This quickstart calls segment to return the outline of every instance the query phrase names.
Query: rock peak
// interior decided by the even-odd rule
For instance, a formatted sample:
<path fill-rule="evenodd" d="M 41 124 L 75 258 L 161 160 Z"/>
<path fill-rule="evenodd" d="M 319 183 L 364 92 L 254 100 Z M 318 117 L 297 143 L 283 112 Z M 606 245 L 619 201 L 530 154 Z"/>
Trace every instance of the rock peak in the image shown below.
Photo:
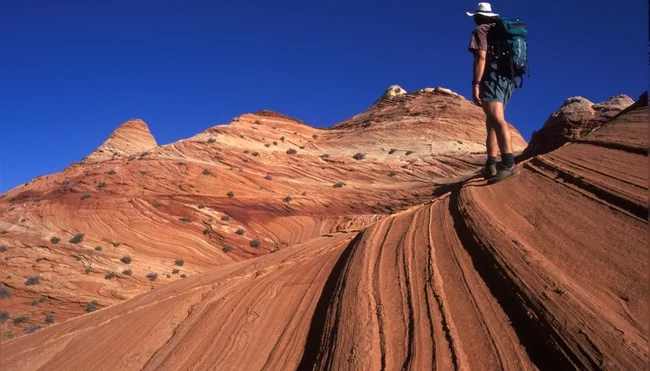
<path fill-rule="evenodd" d="M 149 130 L 148 126 L 143 120 L 135 118 L 136 119 L 130 119 L 124 122 L 110 135 L 108 139 L 84 160 L 85 163 L 92 162 L 97 162 L 124 157 L 146 151 L 157 146 L 157 142 Z"/>

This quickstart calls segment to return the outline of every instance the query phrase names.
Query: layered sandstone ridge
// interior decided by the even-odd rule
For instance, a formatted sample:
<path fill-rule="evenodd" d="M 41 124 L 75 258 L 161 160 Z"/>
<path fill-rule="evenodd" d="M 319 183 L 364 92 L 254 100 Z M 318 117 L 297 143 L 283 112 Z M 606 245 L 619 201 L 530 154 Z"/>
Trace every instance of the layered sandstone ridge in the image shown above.
<path fill-rule="evenodd" d="M 530 144 L 523 155 L 530 157 L 537 154 L 545 153 L 560 147 L 566 143 L 580 139 L 597 129 L 609 120 L 634 103 L 632 99 L 626 95 L 616 95 L 606 101 L 595 104 L 584 97 L 572 97 L 567 99 L 560 108 L 551 114 L 540 130 L 533 133 Z"/>
<path fill-rule="evenodd" d="M 268 110 L 240 116 L 230 124 L 212 127 L 196 136 L 124 158 L 72 166 L 61 173 L 39 178 L 0 197 L 0 235 L 3 296 L 0 301 L 9 316 L 2 324 L 2 369 L 193 369 L 298 370 L 451 369 L 484 370 L 603 369 L 644 370 L 648 363 L 649 262 L 647 257 L 648 179 L 647 159 L 647 100 L 636 103 L 579 140 L 521 163 L 519 176 L 491 186 L 475 175 L 485 154 L 457 148 L 426 150 L 462 134 L 469 143 L 479 143 L 483 123 L 479 108 L 461 98 L 437 92 L 414 92 L 379 100 L 364 112 L 329 129 L 315 129 L 295 119 Z M 417 143 L 418 132 L 433 125 L 439 129 L 426 135 L 428 145 L 407 153 Z M 102 309 L 85 314 L 89 300 Z M 47 325 L 45 315 L 54 315 L 54 324 Z M 30 277 L 39 277 L 39 282 L 27 284 Z"/>
<path fill-rule="evenodd" d="M 88 163 L 98 162 L 116 159 L 126 157 L 146 151 L 157 146 L 156 140 L 150 132 L 146 123 L 139 119 L 131 119 L 121 124 L 110 136 L 104 143 L 82 161 Z"/>

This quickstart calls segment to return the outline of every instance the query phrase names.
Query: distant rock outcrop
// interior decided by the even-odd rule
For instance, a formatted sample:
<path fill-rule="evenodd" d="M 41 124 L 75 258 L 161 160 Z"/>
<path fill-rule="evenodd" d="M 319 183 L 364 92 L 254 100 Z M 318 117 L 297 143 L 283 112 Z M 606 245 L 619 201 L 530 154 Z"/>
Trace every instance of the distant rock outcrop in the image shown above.
<path fill-rule="evenodd" d="M 131 119 L 121 124 L 110 136 L 106 141 L 82 161 L 85 163 L 99 162 L 129 156 L 146 151 L 157 146 L 156 140 L 150 132 L 146 123 L 139 119 Z"/>
<path fill-rule="evenodd" d="M 522 155 L 526 158 L 551 151 L 560 147 L 566 143 L 578 140 L 598 128 L 635 102 L 626 95 L 616 95 L 606 101 L 596 104 L 583 97 L 569 97 L 560 108 L 551 114 L 541 129 L 533 133 L 530 143 Z"/>

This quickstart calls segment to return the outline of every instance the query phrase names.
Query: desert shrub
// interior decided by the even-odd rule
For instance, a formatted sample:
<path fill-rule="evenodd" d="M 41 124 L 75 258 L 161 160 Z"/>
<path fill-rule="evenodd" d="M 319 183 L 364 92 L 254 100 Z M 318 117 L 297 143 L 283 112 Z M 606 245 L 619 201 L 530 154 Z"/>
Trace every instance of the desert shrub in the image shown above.
<path fill-rule="evenodd" d="M 277 146 L 277 141 L 273 141 L 273 145 Z"/>
<path fill-rule="evenodd" d="M 89 274 L 93 271 L 92 270 L 91 266 L 87 266 L 84 271 L 86 275 L 87 274 Z"/>
<path fill-rule="evenodd" d="M 242 161 L 246 163 L 250 161 L 249 160 L 248 158 L 243 158 Z"/>
<path fill-rule="evenodd" d="M 24 316 L 21 316 L 13 318 L 12 323 L 15 325 L 27 322 L 29 319 L 28 317 Z"/>
<path fill-rule="evenodd" d="M 46 323 L 50 324 L 55 322 L 55 318 L 53 314 L 49 314 L 51 315 L 46 315 L 45 319 L 45 323 Z"/>
<path fill-rule="evenodd" d="M 204 209 L 205 207 L 205 205 L 201 204 L 199 204 L 198 207 L 198 209 Z"/>
<path fill-rule="evenodd" d="M 330 155 L 328 154 L 323 154 L 319 156 L 320 158 L 325 159 L 330 157 Z"/>
<path fill-rule="evenodd" d="M 126 269 L 121 272 L 123 275 L 130 276 L 132 275 L 132 270 L 130 269 Z"/>
<path fill-rule="evenodd" d="M 0 323 L 3 324 L 10 318 L 10 314 L 8 312 L 4 311 L 0 312 Z"/>
<path fill-rule="evenodd" d="M 245 230 L 241 228 L 238 228 L 235 233 L 238 235 L 243 235 L 245 234 Z"/>
<path fill-rule="evenodd" d="M 157 273 L 151 272 L 147 274 L 146 277 L 152 281 L 155 281 L 157 279 L 158 275 Z"/>
<path fill-rule="evenodd" d="M 247 154 L 251 151 L 247 150 L 244 150 L 243 153 L 245 154 Z"/>
<path fill-rule="evenodd" d="M 388 154 L 392 154 L 396 152 L 398 150 L 393 148 L 389 150 Z"/>
<path fill-rule="evenodd" d="M 261 125 L 261 121 L 260 120 L 256 120 L 254 123 L 257 125 Z"/>
<path fill-rule="evenodd" d="M 412 151 L 408 151 L 404 154 L 407 156 L 410 156 L 408 155 L 415 153 Z"/>
<path fill-rule="evenodd" d="M 392 171 L 391 170 L 388 174 L 389 177 L 394 177 L 396 176 L 396 172 Z"/>
<path fill-rule="evenodd" d="M 30 334 L 43 327 L 40 325 L 34 324 L 24 329 L 24 333 L 26 334 Z"/>
<path fill-rule="evenodd" d="M 220 220 L 226 222 L 230 221 L 230 217 L 226 215 L 225 215 L 221 217 Z"/>
<path fill-rule="evenodd" d="M 365 154 L 361 153 L 356 153 L 356 154 L 352 156 L 355 160 L 361 160 L 365 158 Z"/>
<path fill-rule="evenodd" d="M 92 197 L 92 195 L 87 193 L 83 194 L 80 198 L 82 200 L 84 200 Z"/>
<path fill-rule="evenodd" d="M 257 156 L 255 157 L 259 156 L 259 152 L 255 151 L 251 153 L 252 155 L 253 156 Z"/>
<path fill-rule="evenodd" d="M 216 142 L 216 139 L 214 138 L 209 138 L 207 142 L 211 144 L 212 143 Z"/>
<path fill-rule="evenodd" d="M 98 302 L 94 300 L 88 303 L 87 304 L 85 311 L 88 312 L 92 312 L 96 310 L 97 308 Z"/>
<path fill-rule="evenodd" d="M 11 295 L 10 291 L 6 286 L 2 285 L 0 287 L 0 299 L 7 299 L 11 297 Z"/>
<path fill-rule="evenodd" d="M 109 170 L 107 173 L 110 175 L 115 175 L 116 173 L 117 172 L 113 169 Z"/>
<path fill-rule="evenodd" d="M 210 229 L 208 228 L 207 228 L 203 230 L 203 234 L 206 235 L 208 235 L 210 233 Z"/>
<path fill-rule="evenodd" d="M 114 272 L 109 272 L 105 275 L 105 279 L 109 280 L 117 276 L 118 275 Z"/>
<path fill-rule="evenodd" d="M 121 258 L 121 262 L 125 264 L 129 264 L 133 261 L 132 260 L 130 256 L 124 256 Z"/>
<path fill-rule="evenodd" d="M 255 239 L 256 240 L 251 240 L 249 243 L 250 246 L 254 248 L 258 248 L 261 244 L 261 242 L 260 241 Z"/>
<path fill-rule="evenodd" d="M 304 144 L 303 146 L 299 146 L 299 149 L 305 149 L 305 148 Z"/>
<path fill-rule="evenodd" d="M 283 143 L 284 142 L 286 138 L 283 136 L 281 136 L 280 139 Z"/>
<path fill-rule="evenodd" d="M 159 208 L 160 206 L 160 204 L 158 202 L 154 201 L 153 200 L 152 205 L 154 208 Z"/>
<path fill-rule="evenodd" d="M 45 259 L 44 257 L 40 257 L 40 256 L 36 258 L 36 262 L 39 262 Z"/>
<path fill-rule="evenodd" d="M 139 172 L 141 176 L 145 176 L 149 173 L 146 171 L 139 171 Z"/>
<path fill-rule="evenodd" d="M 285 202 L 290 202 L 292 201 L 292 197 L 290 195 L 286 196 L 283 200 Z"/>
<path fill-rule="evenodd" d="M 287 150 L 286 153 L 290 155 L 292 154 L 296 154 L 298 152 L 295 149 L 291 148 Z"/>
<path fill-rule="evenodd" d="M 184 223 L 189 223 L 193 220 L 191 218 L 187 217 L 183 217 L 179 218 L 180 221 Z"/>
<path fill-rule="evenodd" d="M 227 195 L 229 198 L 233 198 L 235 196 L 234 192 L 230 191 L 227 193 Z"/>
<path fill-rule="evenodd" d="M 185 274 L 181 274 L 180 277 L 183 278 L 183 279 L 187 277 Z"/>
<path fill-rule="evenodd" d="M 204 169 L 202 173 L 202 174 L 207 176 L 210 175 L 211 175 L 211 173 L 209 169 Z"/>
<path fill-rule="evenodd" d="M 337 182 L 339 183 L 336 183 L 332 186 L 335 188 L 340 188 L 344 186 L 346 184 L 342 182 Z"/>
<path fill-rule="evenodd" d="M 112 243 L 113 247 L 117 247 L 116 248 L 120 246 L 120 242 L 115 242 L 117 241 L 113 242 Z"/>
<path fill-rule="evenodd" d="M 312 135 L 312 136 L 314 140 L 318 138 L 318 136 L 319 135 L 316 134 Z"/>
<path fill-rule="evenodd" d="M 74 237 L 69 240 L 69 243 L 76 244 L 77 244 L 83 241 L 84 235 L 83 233 L 77 233 Z"/>
<path fill-rule="evenodd" d="M 93 249 L 96 251 L 102 251 L 102 247 L 101 246 L 97 246 Z"/>
<path fill-rule="evenodd" d="M 183 266 L 184 264 L 184 260 L 182 259 L 176 259 L 174 264 L 178 266 Z"/>
<path fill-rule="evenodd" d="M 232 250 L 232 247 L 229 245 L 224 245 L 222 249 L 223 252 L 228 253 Z"/>
<path fill-rule="evenodd" d="M 105 187 L 106 186 L 106 182 L 101 182 L 98 184 L 98 188 L 100 188 L 100 189 Z"/>
<path fill-rule="evenodd" d="M 270 181 L 271 180 L 274 178 L 270 175 L 268 173 L 265 177 L 265 179 Z"/>
<path fill-rule="evenodd" d="M 36 300 L 32 300 L 31 305 L 33 306 L 37 306 L 39 303 L 39 301 L 35 299 Z"/>
<path fill-rule="evenodd" d="M 40 283 L 40 277 L 38 276 L 31 276 L 25 281 L 25 285 L 29 286 L 31 285 L 35 285 L 39 283 Z"/>
<path fill-rule="evenodd" d="M 7 247 L 5 246 L 0 246 L 0 253 L 3 253 L 7 251 Z"/>
<path fill-rule="evenodd" d="M 264 146 L 268 148 L 272 145 L 270 143 L 268 143 L 264 144 Z"/>

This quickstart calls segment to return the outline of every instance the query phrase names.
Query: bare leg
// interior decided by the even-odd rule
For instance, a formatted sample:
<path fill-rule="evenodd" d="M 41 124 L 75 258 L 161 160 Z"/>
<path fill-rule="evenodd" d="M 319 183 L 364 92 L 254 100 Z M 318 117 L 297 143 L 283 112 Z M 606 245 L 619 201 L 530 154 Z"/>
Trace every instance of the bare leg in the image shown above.
<path fill-rule="evenodd" d="M 498 144 L 496 134 L 494 127 L 490 122 L 489 118 L 486 118 L 486 131 L 487 129 L 486 147 L 487 157 L 497 157 L 498 151 Z"/>
<path fill-rule="evenodd" d="M 487 121 L 493 129 L 496 135 L 496 140 L 502 155 L 506 153 L 512 154 L 512 148 L 511 135 L 509 130 L 509 126 L 504 117 L 504 107 L 502 103 L 498 102 L 483 102 L 482 107 L 487 117 Z M 490 134 L 488 129 L 488 141 Z"/>

